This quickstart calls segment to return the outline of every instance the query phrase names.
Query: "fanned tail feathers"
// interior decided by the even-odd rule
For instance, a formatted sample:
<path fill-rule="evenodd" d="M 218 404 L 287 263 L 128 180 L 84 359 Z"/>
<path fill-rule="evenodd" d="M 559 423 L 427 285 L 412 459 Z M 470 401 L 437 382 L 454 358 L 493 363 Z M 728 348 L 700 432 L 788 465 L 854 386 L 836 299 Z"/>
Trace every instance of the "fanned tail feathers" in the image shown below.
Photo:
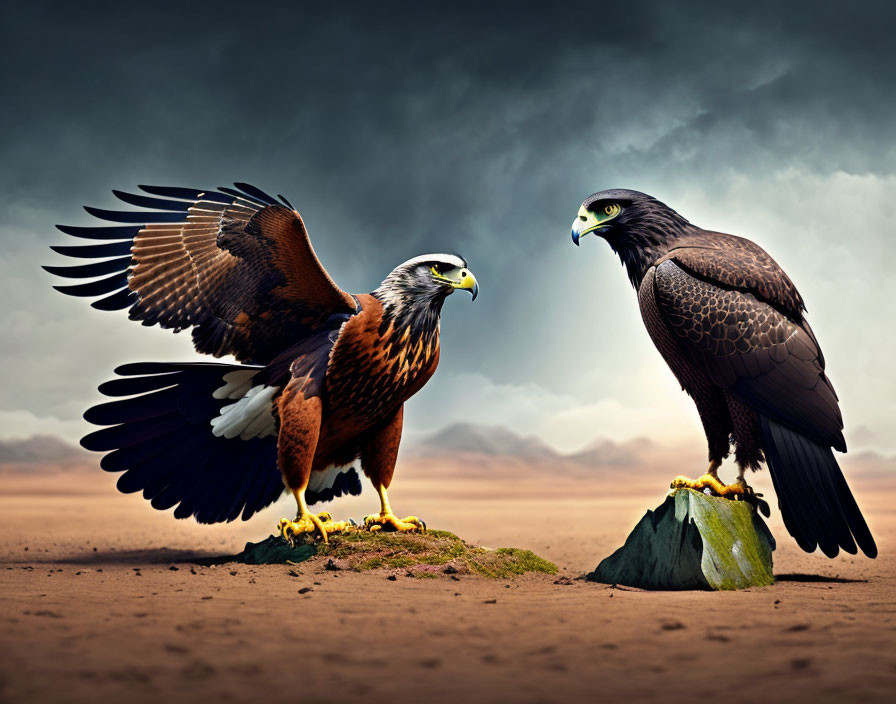
<path fill-rule="evenodd" d="M 811 552 L 818 546 L 827 557 L 835 557 L 841 548 L 849 554 L 857 554 L 857 546 L 870 558 L 877 557 L 877 547 L 863 516 L 849 488 L 830 447 L 824 446 L 760 413 L 763 447 L 786 528 L 804 551 Z"/>

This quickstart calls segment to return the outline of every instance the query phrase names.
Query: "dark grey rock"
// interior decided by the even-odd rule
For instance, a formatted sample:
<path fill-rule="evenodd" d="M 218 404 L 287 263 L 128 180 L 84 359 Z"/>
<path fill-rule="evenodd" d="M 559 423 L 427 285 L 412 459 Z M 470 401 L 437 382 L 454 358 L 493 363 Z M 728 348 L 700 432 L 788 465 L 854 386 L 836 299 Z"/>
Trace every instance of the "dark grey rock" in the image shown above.
<path fill-rule="evenodd" d="M 271 536 L 258 543 L 248 542 L 242 552 L 236 555 L 197 559 L 196 563 L 205 565 L 224 564 L 234 562 L 257 565 L 264 564 L 285 564 L 302 562 L 314 556 L 317 552 L 317 545 L 306 543 L 294 547 L 290 546 L 288 542 L 280 536 Z"/>
<path fill-rule="evenodd" d="M 601 562 L 586 578 L 590 581 L 659 590 L 706 589 L 713 590 L 727 590 L 774 584 L 772 553 L 776 546 L 774 538 L 752 504 L 708 495 L 689 489 L 680 489 L 671 493 L 657 509 L 647 512 L 628 537 L 622 547 Z"/>

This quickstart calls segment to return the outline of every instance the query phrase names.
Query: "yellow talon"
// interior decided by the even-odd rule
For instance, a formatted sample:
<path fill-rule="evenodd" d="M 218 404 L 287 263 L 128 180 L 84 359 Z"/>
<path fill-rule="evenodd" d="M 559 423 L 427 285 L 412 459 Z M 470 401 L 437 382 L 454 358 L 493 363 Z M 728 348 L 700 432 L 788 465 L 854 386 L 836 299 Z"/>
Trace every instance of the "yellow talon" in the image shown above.
<path fill-rule="evenodd" d="M 404 532 L 426 532 L 426 525 L 422 520 L 414 516 L 408 516 L 403 519 L 399 518 L 390 511 L 374 515 L 367 516 L 364 521 L 364 527 L 371 531 L 377 531 L 382 530 Z"/>
<path fill-rule="evenodd" d="M 749 502 L 765 516 L 770 517 L 770 508 L 767 502 L 763 500 L 761 493 L 757 493 L 749 485 L 741 472 L 734 484 L 727 485 L 720 481 L 717 473 L 720 463 L 712 462 L 704 475 L 695 480 L 682 476 L 675 477 L 670 486 L 671 489 L 689 488 L 701 491 L 706 488 L 711 489 L 714 494 L 721 497 Z"/>
<path fill-rule="evenodd" d="M 354 524 L 348 521 L 333 521 L 331 515 L 325 511 L 316 515 L 310 512 L 297 516 L 294 521 L 284 518 L 279 521 L 279 530 L 282 537 L 294 547 L 301 542 L 300 538 L 308 536 L 314 539 L 318 535 L 324 544 L 328 543 L 328 534 L 347 530 L 353 528 Z"/>
<path fill-rule="evenodd" d="M 669 486 L 674 489 L 683 488 L 689 488 L 697 490 L 702 490 L 709 487 L 716 494 L 720 496 L 728 496 L 743 495 L 745 492 L 743 486 L 738 484 L 726 485 L 721 482 L 717 477 L 709 474 L 705 474 L 694 481 L 683 476 L 676 477 Z"/>
<path fill-rule="evenodd" d="M 301 540 L 299 539 L 309 536 L 313 539 L 318 534 L 324 543 L 328 543 L 328 534 L 354 528 L 355 524 L 351 521 L 333 521 L 330 513 L 322 512 L 316 515 L 309 510 L 304 498 L 304 488 L 292 490 L 298 504 L 298 512 L 294 521 L 284 518 L 280 520 L 278 526 L 281 536 L 294 548 Z"/>
<path fill-rule="evenodd" d="M 722 463 L 712 460 L 705 474 L 695 480 L 682 476 L 675 477 L 669 487 L 673 489 L 686 488 L 691 488 L 699 491 L 709 487 L 716 495 L 724 497 L 741 497 L 752 494 L 752 490 L 746 483 L 742 476 L 734 484 L 726 485 L 718 478 L 718 469 Z"/>
<path fill-rule="evenodd" d="M 381 502 L 381 512 L 377 515 L 370 515 L 364 518 L 364 528 L 372 532 L 383 530 L 403 532 L 426 532 L 426 524 L 420 519 L 414 516 L 409 516 L 403 519 L 398 518 L 393 512 L 389 503 L 386 488 L 378 484 L 377 489 Z"/>

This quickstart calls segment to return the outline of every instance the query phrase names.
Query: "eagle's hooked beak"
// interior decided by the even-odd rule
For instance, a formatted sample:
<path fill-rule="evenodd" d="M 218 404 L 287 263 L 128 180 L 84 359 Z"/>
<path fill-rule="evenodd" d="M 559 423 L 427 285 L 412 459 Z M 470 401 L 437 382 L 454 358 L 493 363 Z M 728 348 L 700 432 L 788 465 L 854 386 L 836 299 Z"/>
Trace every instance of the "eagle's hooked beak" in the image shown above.
<path fill-rule="evenodd" d="M 572 240 L 575 245 L 579 247 L 579 241 L 581 237 L 600 228 L 604 224 L 598 218 L 596 213 L 589 211 L 582 205 L 578 212 L 576 219 L 572 225 Z"/>
<path fill-rule="evenodd" d="M 475 277 L 467 268 L 461 271 L 461 276 L 460 281 L 452 282 L 452 286 L 456 289 L 470 290 L 472 296 L 471 300 L 475 300 L 478 295 L 479 287 Z"/>
<path fill-rule="evenodd" d="M 434 265 L 431 270 L 432 275 L 436 280 L 451 286 L 454 290 L 458 289 L 469 290 L 472 295 L 472 300 L 475 300 L 479 291 L 479 287 L 475 277 L 467 268 L 456 268 L 440 273 Z"/>

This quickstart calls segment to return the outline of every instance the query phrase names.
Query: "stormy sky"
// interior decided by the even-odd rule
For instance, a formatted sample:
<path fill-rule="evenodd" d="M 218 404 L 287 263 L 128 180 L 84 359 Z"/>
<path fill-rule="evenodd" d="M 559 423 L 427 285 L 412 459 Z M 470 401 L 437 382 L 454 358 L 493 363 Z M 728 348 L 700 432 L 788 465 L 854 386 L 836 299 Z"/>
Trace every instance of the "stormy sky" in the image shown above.
<path fill-rule="evenodd" d="M 841 399 L 850 447 L 896 452 L 894 363 L 896 278 L 891 274 L 896 192 L 896 52 L 892 38 L 896 7 L 888 3 L 663 3 L 504 3 L 465 7 L 457 3 L 242 3 L 188 4 L 5 3 L 0 17 L 2 106 L 0 113 L 0 283 L 4 303 L 0 439 L 55 434 L 74 440 L 84 431 L 80 413 L 97 398 L 95 387 L 122 361 L 194 359 L 189 337 L 139 325 L 54 292 L 40 264 L 63 262 L 46 248 L 66 242 L 53 223 L 89 224 L 81 205 L 114 206 L 110 188 L 133 190 L 137 183 L 212 187 L 242 180 L 287 196 L 302 213 L 319 256 L 336 281 L 349 292 L 370 292 L 395 265 L 422 252 L 453 251 L 465 256 L 483 288 L 477 302 L 455 295 L 444 306 L 442 364 L 435 378 L 410 404 L 405 422 L 418 434 L 458 420 L 500 424 L 571 451 L 601 437 L 623 441 L 637 436 L 703 442 L 694 406 L 681 392 L 643 330 L 633 290 L 606 244 L 592 237 L 573 247 L 568 229 L 584 196 L 607 187 L 629 187 L 656 195 L 696 224 L 753 238 L 773 255 L 800 287 Z"/>

